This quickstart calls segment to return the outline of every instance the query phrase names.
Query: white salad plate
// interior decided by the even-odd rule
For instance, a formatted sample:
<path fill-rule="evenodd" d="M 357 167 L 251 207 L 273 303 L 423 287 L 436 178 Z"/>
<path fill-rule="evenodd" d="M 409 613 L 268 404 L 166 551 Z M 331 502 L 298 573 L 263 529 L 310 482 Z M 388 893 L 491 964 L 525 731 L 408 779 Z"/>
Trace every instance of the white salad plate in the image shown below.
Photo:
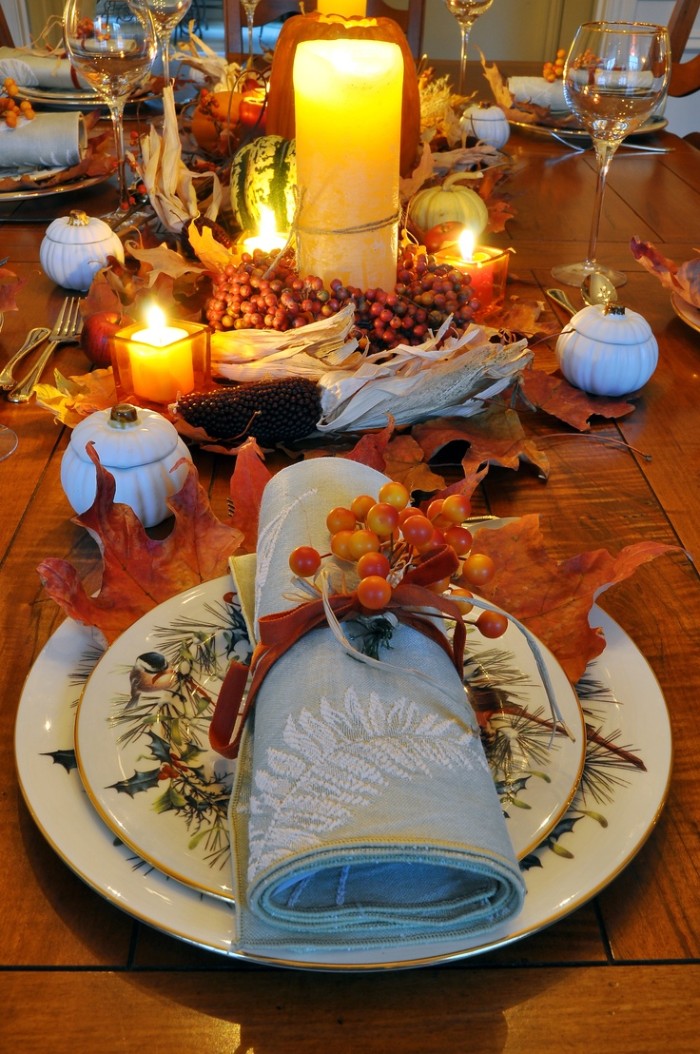
<path fill-rule="evenodd" d="M 104 822 L 139 856 L 168 875 L 207 894 L 233 898 L 227 812 L 235 763 L 226 761 L 208 747 L 208 725 L 232 653 L 247 661 L 251 651 L 240 610 L 228 575 L 189 590 L 161 604 L 125 631 L 98 663 L 85 685 L 76 720 L 75 745 L 79 773 L 93 805 Z M 565 813 L 578 787 L 585 756 L 585 730 L 579 702 L 559 664 L 548 654 L 544 658 L 568 735 L 554 729 L 534 656 L 520 632 L 511 626 L 495 648 L 475 631 L 469 636 L 471 660 L 466 672 L 477 715 L 490 734 L 484 738 L 515 851 L 519 860 L 535 849 Z"/>
<path fill-rule="evenodd" d="M 164 932 L 206 950 L 273 965 L 340 971 L 394 969 L 427 965 L 467 957 L 514 942 L 571 913 L 597 893 L 629 863 L 655 827 L 667 794 L 671 768 L 670 722 L 660 688 L 648 664 L 628 635 L 599 608 L 592 608 L 591 624 L 602 627 L 608 644 L 578 687 L 589 735 L 582 781 L 571 805 L 537 850 L 522 859 L 528 894 L 521 915 L 492 931 L 488 940 L 427 942 L 420 950 L 399 945 L 349 953 L 286 954 L 275 959 L 236 952 L 234 941 L 234 905 L 223 898 L 202 894 L 145 863 L 103 823 L 84 790 L 76 767 L 74 745 L 75 712 L 84 684 L 100 653 L 94 633 L 67 619 L 47 642 L 27 677 L 20 702 L 15 731 L 16 761 L 23 795 L 35 822 L 61 859 L 92 888 L 130 915 Z M 105 720 L 111 703 L 105 698 Z"/>

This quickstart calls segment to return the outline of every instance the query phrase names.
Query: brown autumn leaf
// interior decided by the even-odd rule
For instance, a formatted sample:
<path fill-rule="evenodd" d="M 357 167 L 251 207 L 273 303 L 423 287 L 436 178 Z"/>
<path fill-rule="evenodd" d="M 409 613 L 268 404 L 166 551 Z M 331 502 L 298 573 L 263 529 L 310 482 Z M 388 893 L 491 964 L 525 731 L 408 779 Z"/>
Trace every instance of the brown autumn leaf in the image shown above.
<path fill-rule="evenodd" d="M 356 461 L 382 472 L 386 472 L 386 450 L 394 431 L 394 419 L 390 417 L 388 424 L 381 431 L 365 433 L 351 450 L 342 456 L 350 460 Z"/>
<path fill-rule="evenodd" d="M 525 434 L 517 413 L 501 402 L 493 402 L 482 412 L 467 419 L 455 418 L 442 418 L 413 427 L 412 434 L 423 449 L 428 460 L 432 459 L 440 449 L 453 442 L 468 443 L 469 447 L 462 459 L 462 466 L 466 477 L 477 471 L 481 465 L 487 463 L 517 470 L 521 461 L 532 463 L 543 478 L 547 478 L 549 471 L 549 460 Z"/>
<path fill-rule="evenodd" d="M 396 436 L 391 440 L 386 450 L 384 471 L 392 479 L 403 483 L 411 493 L 418 491 L 431 493 L 445 486 L 444 479 L 433 472 L 426 462 L 423 450 L 412 436 L 404 433 Z"/>
<path fill-rule="evenodd" d="M 86 417 L 99 410 L 110 408 L 118 401 L 115 386 L 112 368 L 94 370 L 84 375 L 65 377 L 56 369 L 54 373 L 54 385 L 39 383 L 35 389 L 37 405 L 52 412 L 61 423 L 73 428 Z"/>
<path fill-rule="evenodd" d="M 230 523 L 242 533 L 242 539 L 239 551 L 243 553 L 255 552 L 257 542 L 259 513 L 263 490 L 272 475 L 264 464 L 264 454 L 254 437 L 249 437 L 238 450 L 236 461 L 230 484 L 230 495 L 233 511 Z"/>
<path fill-rule="evenodd" d="M 129 505 L 114 502 L 115 479 L 101 464 L 91 442 L 86 449 L 97 471 L 97 490 L 94 504 L 74 521 L 90 531 L 100 540 L 103 574 L 100 592 L 94 597 L 87 595 L 75 567 L 63 559 L 47 558 L 37 568 L 43 585 L 67 615 L 86 625 L 98 627 L 109 644 L 139 618 L 170 597 L 201 582 L 228 572 L 228 559 L 238 548 L 244 536 L 241 531 L 220 522 L 211 509 L 206 493 L 199 483 L 196 468 L 190 463 L 183 487 L 167 502 L 174 515 L 174 527 L 165 539 L 151 539 Z"/>
<path fill-rule="evenodd" d="M 564 560 L 556 560 L 547 553 L 538 515 L 528 515 L 498 528 L 476 530 L 472 552 L 488 554 L 494 561 L 497 570 L 491 581 L 479 588 L 479 595 L 518 618 L 557 658 L 572 683 L 576 683 L 585 671 L 587 664 L 604 650 L 605 642 L 601 629 L 589 625 L 589 614 L 598 593 L 630 576 L 639 566 L 665 553 L 682 551 L 678 547 L 649 541 L 628 545 L 615 556 L 603 549 L 585 552 Z"/>
<path fill-rule="evenodd" d="M 587 431 L 590 427 L 590 418 L 596 416 L 615 419 L 626 415 L 634 411 L 635 406 L 625 398 L 609 398 L 601 396 L 590 395 L 573 386 L 558 372 L 550 374 L 527 366 L 521 373 L 518 383 L 519 390 L 530 405 L 536 407 L 581 431 Z"/>

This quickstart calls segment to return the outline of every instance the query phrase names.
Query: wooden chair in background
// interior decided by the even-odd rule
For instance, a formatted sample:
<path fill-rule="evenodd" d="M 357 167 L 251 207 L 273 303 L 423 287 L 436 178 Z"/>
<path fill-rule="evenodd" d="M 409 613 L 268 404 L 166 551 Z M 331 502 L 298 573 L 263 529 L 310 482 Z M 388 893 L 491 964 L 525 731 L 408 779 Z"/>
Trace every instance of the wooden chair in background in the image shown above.
<path fill-rule="evenodd" d="M 2 7 L 0 7 L 0 46 L 14 47 L 14 42 Z"/>
<path fill-rule="evenodd" d="M 408 0 L 408 7 L 404 9 L 395 8 L 383 0 L 367 0 L 367 15 L 373 17 L 391 17 L 403 28 L 415 58 L 420 59 L 423 31 L 424 0 Z M 240 0 L 224 0 L 225 47 L 228 57 L 244 54 L 246 49 L 245 38 L 246 20 Z M 300 0 L 259 0 L 255 10 L 254 24 L 257 28 L 301 12 Z M 304 0 L 304 10 L 310 11 L 315 9 L 315 0 Z"/>

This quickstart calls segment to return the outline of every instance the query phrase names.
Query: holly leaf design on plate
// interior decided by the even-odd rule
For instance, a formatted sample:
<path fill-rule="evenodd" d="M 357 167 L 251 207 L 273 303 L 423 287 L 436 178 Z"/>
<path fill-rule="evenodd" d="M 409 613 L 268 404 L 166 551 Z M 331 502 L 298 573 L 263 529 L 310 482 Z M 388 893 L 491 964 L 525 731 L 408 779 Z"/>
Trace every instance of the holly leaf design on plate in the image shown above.
<path fill-rule="evenodd" d="M 125 793 L 133 798 L 137 793 L 147 791 L 158 786 L 159 779 L 160 768 L 144 771 L 135 770 L 132 776 L 118 781 L 107 788 L 114 789 L 121 793 Z"/>
<path fill-rule="evenodd" d="M 85 448 L 96 467 L 97 483 L 95 502 L 75 522 L 91 531 L 100 541 L 103 572 L 101 589 L 95 597 L 87 595 L 75 568 L 65 560 L 48 557 L 37 568 L 43 585 L 67 615 L 86 625 L 97 627 L 109 643 L 140 617 L 170 597 L 199 583 L 227 573 L 229 558 L 243 541 L 243 532 L 219 521 L 212 511 L 206 493 L 199 483 L 196 468 L 189 461 L 184 486 L 167 502 L 175 518 L 171 534 L 161 540 L 149 537 L 135 513 L 128 505 L 114 502 L 116 486 L 113 476 L 101 464 L 92 442 Z"/>
<path fill-rule="evenodd" d="M 472 552 L 487 554 L 494 560 L 496 571 L 491 581 L 479 588 L 480 595 L 520 620 L 556 657 L 574 685 L 582 677 L 589 662 L 602 653 L 606 645 L 602 630 L 589 624 L 589 614 L 596 598 L 601 592 L 632 575 L 637 568 L 662 554 L 682 551 L 679 547 L 661 543 L 644 541 L 624 547 L 615 557 L 603 549 L 585 552 L 559 561 L 547 553 L 538 515 L 528 515 L 498 528 L 476 530 Z"/>

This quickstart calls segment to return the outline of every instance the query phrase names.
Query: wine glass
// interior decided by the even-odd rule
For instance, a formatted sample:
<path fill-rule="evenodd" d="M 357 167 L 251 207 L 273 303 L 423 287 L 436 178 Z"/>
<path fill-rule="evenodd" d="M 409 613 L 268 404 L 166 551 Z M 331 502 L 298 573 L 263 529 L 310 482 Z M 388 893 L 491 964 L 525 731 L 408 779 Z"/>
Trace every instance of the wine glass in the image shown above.
<path fill-rule="evenodd" d="M 157 51 L 157 34 L 151 15 L 140 0 L 68 0 L 64 10 L 64 36 L 67 52 L 73 66 L 95 92 L 104 100 L 110 111 L 114 134 L 119 184 L 119 207 L 113 215 L 128 207 L 128 194 L 123 129 L 123 115 L 125 103 L 130 93 L 149 73 Z"/>
<path fill-rule="evenodd" d="M 670 74 L 670 44 L 666 27 L 652 24 L 620 22 L 590 22 L 578 27 L 564 67 L 564 92 L 569 108 L 578 117 L 592 138 L 597 164 L 597 181 L 587 257 L 583 262 L 553 267 L 552 276 L 563 284 L 579 286 L 590 273 L 602 273 L 616 286 L 624 285 L 626 274 L 601 265 L 595 259 L 607 174 L 614 154 L 625 136 L 639 128 L 653 113 L 665 95 Z"/>
<path fill-rule="evenodd" d="M 190 9 L 192 0 L 141 0 L 150 12 L 154 22 L 161 50 L 163 77 L 166 84 L 170 84 L 170 44 L 173 31 Z"/>
<path fill-rule="evenodd" d="M 461 96 L 465 94 L 467 62 L 467 52 L 469 36 L 472 27 L 477 18 L 484 13 L 492 6 L 493 0 L 445 0 L 446 7 L 456 19 L 459 25 L 461 34 L 460 74 L 458 91 Z"/>
<path fill-rule="evenodd" d="M 247 50 L 249 59 L 253 58 L 253 39 L 254 17 L 256 8 L 259 0 L 240 0 L 243 6 L 245 11 L 247 23 Z"/>
<path fill-rule="evenodd" d="M 18 444 L 18 438 L 16 433 L 9 427 L 0 422 L 0 461 L 10 456 L 15 450 Z"/>

